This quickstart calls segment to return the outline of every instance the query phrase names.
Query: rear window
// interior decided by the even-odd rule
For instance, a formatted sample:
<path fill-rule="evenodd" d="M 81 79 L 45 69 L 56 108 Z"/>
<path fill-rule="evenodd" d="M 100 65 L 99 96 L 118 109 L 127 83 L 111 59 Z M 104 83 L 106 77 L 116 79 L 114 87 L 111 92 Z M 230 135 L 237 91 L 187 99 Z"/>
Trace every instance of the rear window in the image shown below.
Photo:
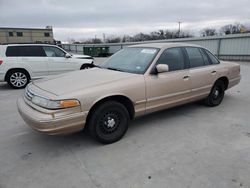
<path fill-rule="evenodd" d="M 189 59 L 190 64 L 190 68 L 198 67 L 203 66 L 204 66 L 204 63 L 202 55 L 200 52 L 199 48 L 191 47 L 187 47 L 186 49 Z"/>
<path fill-rule="evenodd" d="M 6 55 L 8 57 L 16 57 L 20 56 L 25 57 L 44 57 L 45 55 L 45 53 L 42 47 L 40 46 L 9 46 L 8 48 L 7 46 Z"/>

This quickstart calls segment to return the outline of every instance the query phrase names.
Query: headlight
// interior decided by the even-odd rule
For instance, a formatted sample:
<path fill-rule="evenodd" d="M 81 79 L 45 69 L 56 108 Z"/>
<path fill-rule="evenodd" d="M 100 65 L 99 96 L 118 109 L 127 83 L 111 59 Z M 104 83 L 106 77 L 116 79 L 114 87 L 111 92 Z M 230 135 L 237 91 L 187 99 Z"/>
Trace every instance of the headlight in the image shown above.
<path fill-rule="evenodd" d="M 59 109 L 75 107 L 80 106 L 80 102 L 78 100 L 74 99 L 58 100 L 51 100 L 38 96 L 33 96 L 31 101 L 35 104 L 41 107 L 49 109 Z"/>

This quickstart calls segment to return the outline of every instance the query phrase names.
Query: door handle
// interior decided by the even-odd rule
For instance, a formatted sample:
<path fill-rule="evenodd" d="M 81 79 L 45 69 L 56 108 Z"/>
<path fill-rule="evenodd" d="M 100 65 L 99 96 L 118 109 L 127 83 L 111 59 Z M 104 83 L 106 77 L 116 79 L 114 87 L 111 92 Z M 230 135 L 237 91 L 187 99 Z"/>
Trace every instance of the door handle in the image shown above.
<path fill-rule="evenodd" d="M 216 74 L 217 71 L 212 71 L 211 74 Z"/>
<path fill-rule="evenodd" d="M 183 77 L 183 80 L 186 80 L 190 78 L 190 77 L 191 76 L 187 75 Z"/>

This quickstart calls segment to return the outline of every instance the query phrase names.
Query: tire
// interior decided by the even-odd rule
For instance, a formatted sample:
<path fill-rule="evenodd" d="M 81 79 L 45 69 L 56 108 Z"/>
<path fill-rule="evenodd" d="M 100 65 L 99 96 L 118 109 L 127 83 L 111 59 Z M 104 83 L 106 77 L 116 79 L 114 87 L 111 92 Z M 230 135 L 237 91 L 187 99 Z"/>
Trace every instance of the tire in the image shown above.
<path fill-rule="evenodd" d="M 101 103 L 92 113 L 88 123 L 88 130 L 92 137 L 99 142 L 104 144 L 108 144 L 113 143 L 121 139 L 127 131 L 130 119 L 128 111 L 125 106 L 118 102 L 114 101 L 109 101 L 107 102 Z"/>
<path fill-rule="evenodd" d="M 80 69 L 80 70 L 92 68 L 95 67 L 91 64 L 83 64 Z"/>
<path fill-rule="evenodd" d="M 223 81 L 221 80 L 219 80 L 215 82 L 214 86 L 213 86 L 209 95 L 205 100 L 205 104 L 208 106 L 212 107 L 217 106 L 221 103 L 224 97 L 225 89 L 225 85 Z"/>
<path fill-rule="evenodd" d="M 17 89 L 25 88 L 28 83 L 29 83 L 30 79 L 29 75 L 26 71 L 22 70 L 14 70 L 10 71 L 7 75 L 6 82 L 7 80 L 7 82 L 12 88 Z"/>

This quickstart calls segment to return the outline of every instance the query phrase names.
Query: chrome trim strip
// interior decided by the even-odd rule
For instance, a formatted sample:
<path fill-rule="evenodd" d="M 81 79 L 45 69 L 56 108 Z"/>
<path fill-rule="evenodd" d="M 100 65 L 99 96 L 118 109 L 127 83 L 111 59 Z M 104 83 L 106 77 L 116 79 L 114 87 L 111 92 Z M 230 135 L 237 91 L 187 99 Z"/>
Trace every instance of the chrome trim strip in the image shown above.
<path fill-rule="evenodd" d="M 192 91 L 190 90 L 186 91 L 184 91 L 175 93 L 162 96 L 157 97 L 153 97 L 149 99 L 147 99 L 147 102 L 151 102 L 156 100 L 160 100 L 168 98 L 178 96 L 176 95 L 181 95 L 190 93 Z"/>
<path fill-rule="evenodd" d="M 212 88 L 212 85 L 208 85 L 208 86 L 199 87 L 199 88 L 192 89 L 192 91 L 197 91 L 205 89 Z"/>
<path fill-rule="evenodd" d="M 240 76 L 230 79 L 229 78 L 229 82 L 233 82 L 234 81 L 242 79 L 241 78 L 241 74 Z"/>
<path fill-rule="evenodd" d="M 168 109 L 163 106 L 171 105 L 175 103 L 182 102 L 186 100 L 189 100 L 196 101 L 196 99 L 207 95 L 210 93 L 204 92 L 202 93 L 195 95 L 187 97 L 186 97 L 172 101 L 167 102 L 162 104 L 158 104 L 149 106 L 146 106 L 146 114 L 147 112 L 148 111 L 155 108 L 164 107 L 164 109 Z"/>
<path fill-rule="evenodd" d="M 142 101 L 137 101 L 133 104 L 138 105 L 139 105 L 147 102 L 145 101 L 147 100 L 140 100 Z"/>

